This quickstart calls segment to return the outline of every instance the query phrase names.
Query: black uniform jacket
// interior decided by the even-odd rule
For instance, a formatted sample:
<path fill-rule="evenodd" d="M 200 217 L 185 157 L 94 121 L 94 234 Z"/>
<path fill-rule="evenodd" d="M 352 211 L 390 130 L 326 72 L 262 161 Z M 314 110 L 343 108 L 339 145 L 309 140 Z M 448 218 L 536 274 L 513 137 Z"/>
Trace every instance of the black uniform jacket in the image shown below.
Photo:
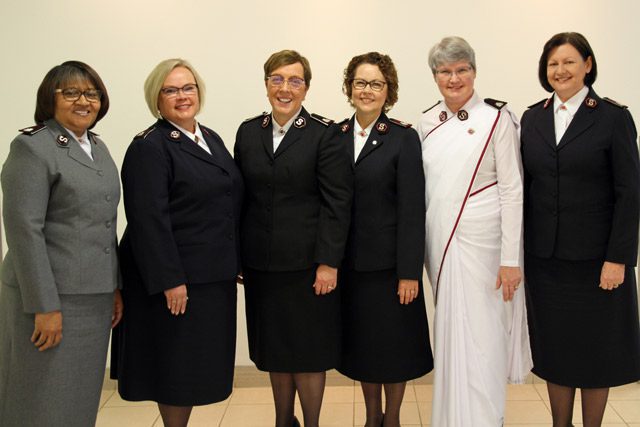
<path fill-rule="evenodd" d="M 425 243 L 425 186 L 419 135 L 410 126 L 389 120 L 383 113 L 374 125 L 358 158 L 354 160 L 354 117 L 341 124 L 340 141 L 351 160 L 355 176 L 355 184 L 351 224 L 344 265 L 348 268 L 358 271 L 374 271 L 396 268 L 398 279 L 421 280 Z"/>
<path fill-rule="evenodd" d="M 350 217 L 350 210 L 353 187 L 353 175 L 346 154 L 336 138 L 337 126 L 318 116 L 313 117 L 303 108 L 274 153 L 271 116 L 266 113 L 241 124 L 237 132 L 234 154 L 235 160 L 243 175 L 246 187 L 241 228 L 241 244 L 243 267 L 264 271 L 294 271 L 310 268 L 316 264 L 326 264 L 337 268 L 343 257 Z"/>
<path fill-rule="evenodd" d="M 189 285 L 233 279 L 239 271 L 239 221 L 243 191 L 242 177 L 221 138 L 212 130 L 199 125 L 212 154 L 208 153 L 167 121 L 159 120 L 155 125 L 135 137 L 127 151 L 121 172 L 126 216 L 128 224 L 121 242 L 121 263 L 125 289 L 129 278 L 140 277 L 150 295 L 185 283 Z"/>
<path fill-rule="evenodd" d="M 533 105 L 522 116 L 521 144 L 524 173 L 524 206 L 525 252 L 544 258 L 554 257 L 567 260 L 579 260 L 600 259 L 632 266 L 636 264 L 638 243 L 638 229 L 640 198 L 640 172 L 637 143 L 637 134 L 633 120 L 627 109 L 612 102 L 599 98 L 592 89 L 578 110 L 558 145 L 555 140 L 553 99 Z"/>

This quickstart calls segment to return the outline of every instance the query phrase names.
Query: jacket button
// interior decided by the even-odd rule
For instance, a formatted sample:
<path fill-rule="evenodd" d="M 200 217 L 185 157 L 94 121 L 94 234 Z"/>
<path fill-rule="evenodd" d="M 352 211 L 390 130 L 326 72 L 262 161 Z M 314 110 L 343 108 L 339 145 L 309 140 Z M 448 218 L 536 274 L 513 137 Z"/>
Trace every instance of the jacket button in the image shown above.
<path fill-rule="evenodd" d="M 228 237 L 229 240 L 233 240 L 233 235 L 231 234 L 229 234 Z"/>
<path fill-rule="evenodd" d="M 269 165 L 273 165 L 273 160 L 269 160 Z"/>
<path fill-rule="evenodd" d="M 231 196 L 232 192 L 231 194 L 231 191 L 227 191 L 226 195 L 227 193 L 227 196 Z"/>
<path fill-rule="evenodd" d="M 97 173 L 98 176 L 103 176 L 104 174 L 105 173 L 101 170 L 98 170 Z"/>
<path fill-rule="evenodd" d="M 111 226 L 111 221 L 105 221 L 105 224 L 106 228 L 110 228 Z"/>
<path fill-rule="evenodd" d="M 110 254 L 111 251 L 110 248 L 106 247 L 108 248 L 104 248 L 104 252 L 107 254 Z"/>
<path fill-rule="evenodd" d="M 110 195 L 106 195 L 105 198 L 106 201 L 111 201 L 111 197 Z"/>
<path fill-rule="evenodd" d="M 226 171 L 224 171 L 221 173 L 225 176 L 228 176 L 230 174 Z"/>

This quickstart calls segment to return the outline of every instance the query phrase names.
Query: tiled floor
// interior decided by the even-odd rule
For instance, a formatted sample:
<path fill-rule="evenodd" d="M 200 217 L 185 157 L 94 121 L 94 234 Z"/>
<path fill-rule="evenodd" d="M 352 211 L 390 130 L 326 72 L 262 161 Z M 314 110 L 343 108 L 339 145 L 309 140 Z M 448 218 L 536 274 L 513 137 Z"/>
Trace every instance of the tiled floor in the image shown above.
<path fill-rule="evenodd" d="M 234 389 L 232 396 L 225 401 L 206 406 L 194 408 L 189 425 L 193 427 L 209 426 L 224 427 L 272 427 L 274 423 L 274 412 L 270 387 L 240 387 Z M 535 427 L 551 426 L 551 418 L 545 384 L 536 384 L 509 385 L 505 418 L 505 426 Z M 157 408 L 154 402 L 141 402 L 135 403 L 123 401 L 115 391 L 104 391 L 96 426 L 101 427 L 163 427 Z M 355 385 L 328 386 L 325 393 L 320 425 L 324 427 L 337 426 L 362 426 L 364 422 L 364 404 L 359 386 Z M 640 384 L 636 383 L 612 389 L 605 415 L 603 427 L 640 427 Z M 403 427 L 426 426 L 430 423 L 432 384 L 409 383 L 402 408 L 401 420 Z M 581 416 L 577 396 L 577 403 L 574 418 L 574 425 L 581 426 Z M 296 404 L 296 413 L 301 420 L 301 408 Z"/>

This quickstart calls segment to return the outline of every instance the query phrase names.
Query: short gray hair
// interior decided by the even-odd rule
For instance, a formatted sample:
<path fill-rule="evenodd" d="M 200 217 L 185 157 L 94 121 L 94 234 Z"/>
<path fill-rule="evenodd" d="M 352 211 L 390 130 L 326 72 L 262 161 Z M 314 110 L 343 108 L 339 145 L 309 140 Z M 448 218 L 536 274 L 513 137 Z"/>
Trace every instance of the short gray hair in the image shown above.
<path fill-rule="evenodd" d="M 204 105 L 206 88 L 204 82 L 193 66 L 186 60 L 179 58 L 173 58 L 161 61 L 151 72 L 144 83 L 144 94 L 147 105 L 152 115 L 157 118 L 161 118 L 158 106 L 159 95 L 165 80 L 170 73 L 177 67 L 183 67 L 189 70 L 193 75 L 198 88 L 198 95 L 200 110 Z"/>
<path fill-rule="evenodd" d="M 428 58 L 428 63 L 434 76 L 438 67 L 446 63 L 464 61 L 468 62 L 475 72 L 476 70 L 475 53 L 474 51 L 466 40 L 457 36 L 444 37 L 439 43 L 438 43 L 431 48 Z"/>

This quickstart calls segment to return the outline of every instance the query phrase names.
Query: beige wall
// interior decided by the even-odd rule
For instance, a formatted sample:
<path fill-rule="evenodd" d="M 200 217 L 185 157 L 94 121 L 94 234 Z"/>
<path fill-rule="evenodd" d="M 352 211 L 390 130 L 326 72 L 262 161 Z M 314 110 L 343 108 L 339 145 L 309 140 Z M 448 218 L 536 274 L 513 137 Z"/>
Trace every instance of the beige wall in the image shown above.
<path fill-rule="evenodd" d="M 114 0 L 102 2 L 87 0 L 5 0 L 0 3 L 0 52 L 3 61 L 0 70 L 0 162 L 6 157 L 9 143 L 18 129 L 32 124 L 36 88 L 47 71 L 54 65 L 71 58 L 89 62 L 102 76 L 112 97 L 111 111 L 95 129 L 106 140 L 118 165 L 132 136 L 154 122 L 143 101 L 142 84 L 147 74 L 160 59 L 178 56 L 190 59 L 208 84 L 208 102 L 198 119 L 219 132 L 231 150 L 238 123 L 269 108 L 262 81 L 262 64 L 270 52 L 285 48 L 299 49 L 310 60 L 314 76 L 305 104 L 310 111 L 340 120 L 351 113 L 340 88 L 342 70 L 353 55 L 375 49 L 391 55 L 399 70 L 401 99 L 390 115 L 415 124 L 420 112 L 437 101 L 439 95 L 426 66 L 427 49 L 444 35 L 463 35 L 476 50 L 478 67 L 476 86 L 481 96 L 506 100 L 517 114 L 546 95 L 537 82 L 537 61 L 543 44 L 553 33 L 570 30 L 582 32 L 590 41 L 599 60 L 600 76 L 595 86 L 599 94 L 627 104 L 640 122 L 640 60 L 638 55 L 640 3 L 634 0 L 537 0 L 379 1 L 292 1 Z M 238 364 L 249 364 L 240 291 Z M 119 230 L 124 230 L 124 215 L 121 210 Z"/>

